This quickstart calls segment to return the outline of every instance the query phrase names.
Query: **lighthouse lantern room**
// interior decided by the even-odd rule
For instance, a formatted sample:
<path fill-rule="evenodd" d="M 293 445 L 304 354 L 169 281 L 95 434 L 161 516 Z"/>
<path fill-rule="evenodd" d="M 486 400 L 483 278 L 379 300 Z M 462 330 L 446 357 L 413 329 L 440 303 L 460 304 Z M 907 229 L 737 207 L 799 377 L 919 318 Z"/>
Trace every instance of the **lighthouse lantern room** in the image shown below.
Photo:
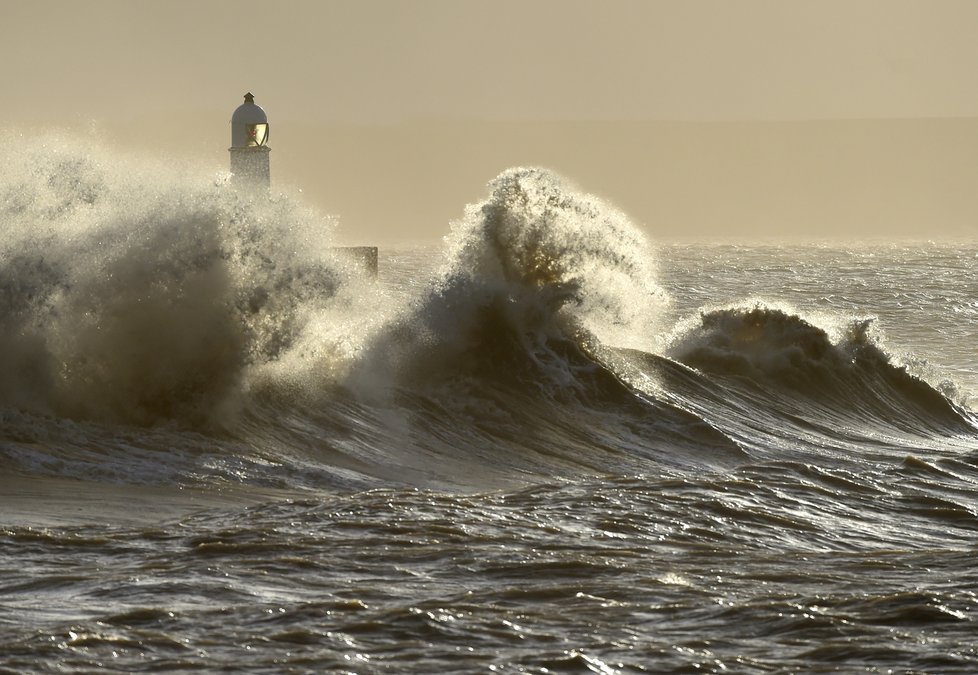
<path fill-rule="evenodd" d="M 244 102 L 234 111 L 231 120 L 230 170 L 235 181 L 254 187 L 261 186 L 268 188 L 270 184 L 269 155 L 271 148 L 267 146 L 269 135 L 269 125 L 265 111 L 254 102 L 254 97 L 250 92 L 244 95 Z"/>

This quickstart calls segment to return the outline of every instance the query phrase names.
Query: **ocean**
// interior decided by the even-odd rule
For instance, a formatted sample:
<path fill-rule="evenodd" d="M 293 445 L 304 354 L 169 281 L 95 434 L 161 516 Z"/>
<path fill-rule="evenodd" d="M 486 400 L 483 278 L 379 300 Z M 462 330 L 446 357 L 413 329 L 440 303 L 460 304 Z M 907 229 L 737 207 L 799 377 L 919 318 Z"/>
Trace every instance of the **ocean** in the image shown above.
<path fill-rule="evenodd" d="M 975 672 L 978 575 L 978 398 L 978 242 L 662 243 L 618 209 L 548 170 L 516 167 L 498 175 L 435 244 L 381 248 L 379 276 L 370 279 L 337 248 L 339 224 L 289 195 L 248 196 L 219 177 L 114 154 L 77 139 L 48 134 L 11 145 L 0 178 L 0 672 L 660 673 Z"/>

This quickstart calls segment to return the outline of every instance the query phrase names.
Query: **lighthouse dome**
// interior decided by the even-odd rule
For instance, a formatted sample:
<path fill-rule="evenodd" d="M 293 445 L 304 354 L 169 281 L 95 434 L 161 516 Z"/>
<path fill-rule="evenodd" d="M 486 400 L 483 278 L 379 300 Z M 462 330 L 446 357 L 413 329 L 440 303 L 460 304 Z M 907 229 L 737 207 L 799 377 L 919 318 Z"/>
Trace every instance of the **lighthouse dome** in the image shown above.
<path fill-rule="evenodd" d="M 249 147 L 262 146 L 267 142 L 269 125 L 265 111 L 254 102 L 254 97 L 250 92 L 244 95 L 244 103 L 237 107 L 231 117 L 232 137 L 232 147 Z"/>
<path fill-rule="evenodd" d="M 245 94 L 245 102 L 235 109 L 231 120 L 232 124 L 260 124 L 267 123 L 267 116 L 264 110 L 258 105 L 254 103 L 254 97 L 251 93 Z"/>

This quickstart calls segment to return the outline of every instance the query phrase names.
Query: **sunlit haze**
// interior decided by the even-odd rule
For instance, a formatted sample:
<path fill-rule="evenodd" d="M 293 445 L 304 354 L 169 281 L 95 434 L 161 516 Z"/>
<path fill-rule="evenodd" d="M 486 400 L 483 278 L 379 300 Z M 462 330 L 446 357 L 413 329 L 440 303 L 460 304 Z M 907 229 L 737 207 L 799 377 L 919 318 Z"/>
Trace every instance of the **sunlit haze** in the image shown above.
<path fill-rule="evenodd" d="M 544 165 L 620 207 L 655 238 L 931 238 L 973 236 L 978 218 L 978 3 L 966 0 L 716 1 L 693 0 L 588 2 L 561 0 L 475 2 L 454 0 L 315 2 L 6 1 L 0 41 L 5 122 L 23 135 L 54 127 L 87 134 L 124 149 L 227 170 L 230 114 L 249 90 L 270 116 L 273 187 L 298 193 L 318 209 L 339 216 L 341 238 L 357 244 L 436 240 L 501 170 L 514 165 Z"/>

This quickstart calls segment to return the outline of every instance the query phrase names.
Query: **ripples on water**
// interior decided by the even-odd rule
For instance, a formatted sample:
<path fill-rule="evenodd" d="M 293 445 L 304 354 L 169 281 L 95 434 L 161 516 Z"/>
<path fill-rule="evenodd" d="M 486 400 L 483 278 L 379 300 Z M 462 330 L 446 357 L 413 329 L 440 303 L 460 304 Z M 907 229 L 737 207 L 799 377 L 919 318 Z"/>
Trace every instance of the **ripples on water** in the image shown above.
<path fill-rule="evenodd" d="M 968 671 L 974 663 L 973 624 L 976 597 L 972 542 L 978 521 L 959 501 L 928 496 L 912 485 L 928 472 L 919 467 L 900 467 L 906 485 L 893 487 L 892 476 L 874 479 L 803 466 L 757 466 L 714 478 L 611 478 L 478 496 L 387 489 L 304 501 L 283 501 L 137 528 L 102 526 L 5 530 L 1 541 L 19 568 L 4 570 L 3 596 L 8 607 L 4 661 L 13 670 L 114 667 L 124 670 L 304 669 L 370 672 L 592 671 L 596 672 L 865 670 L 888 667 L 927 672 Z M 978 471 L 969 463 L 968 472 L 946 486 L 947 491 L 969 489 Z"/>
<path fill-rule="evenodd" d="M 649 245 L 623 214 L 540 171 L 513 170 L 495 179 L 489 199 L 468 209 L 445 245 L 385 250 L 378 285 L 352 281 L 337 262 L 315 262 L 321 220 L 280 199 L 266 209 L 242 203 L 222 186 L 171 178 L 162 196 L 58 146 L 34 148 L 32 177 L 7 169 L 3 217 L 11 235 L 0 247 L 0 373 L 0 505 L 0 669 L 11 672 L 167 671 L 340 672 L 973 672 L 976 667 L 974 541 L 978 526 L 978 435 L 973 411 L 977 249 L 973 244 L 822 246 Z"/>

